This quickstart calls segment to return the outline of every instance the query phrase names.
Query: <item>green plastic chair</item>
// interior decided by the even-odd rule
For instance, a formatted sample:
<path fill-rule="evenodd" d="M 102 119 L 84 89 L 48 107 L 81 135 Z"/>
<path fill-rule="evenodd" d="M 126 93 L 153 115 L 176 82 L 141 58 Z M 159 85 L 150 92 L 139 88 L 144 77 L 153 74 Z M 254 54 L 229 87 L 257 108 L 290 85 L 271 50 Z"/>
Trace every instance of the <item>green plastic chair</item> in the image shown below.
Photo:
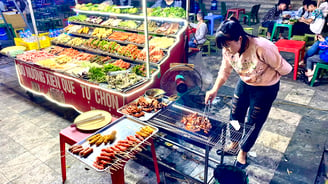
<path fill-rule="evenodd" d="M 219 49 L 216 45 L 216 41 L 215 40 L 216 36 L 214 35 L 207 35 L 206 37 L 209 42 L 210 46 L 209 48 L 212 49 L 209 51 L 215 50 L 215 53 L 218 53 Z"/>
<path fill-rule="evenodd" d="M 227 11 L 226 2 L 221 2 L 221 15 L 224 17 L 226 17 Z"/>
<path fill-rule="evenodd" d="M 292 35 L 292 26 L 294 25 L 290 24 L 283 24 L 275 23 L 273 29 L 272 33 L 271 34 L 271 38 L 270 40 L 272 41 L 276 32 L 277 29 L 281 27 L 285 27 L 289 29 L 288 38 L 288 40 L 290 40 Z"/>
<path fill-rule="evenodd" d="M 251 27 L 247 27 L 243 28 L 246 33 L 253 35 L 253 28 Z"/>
<path fill-rule="evenodd" d="M 314 74 L 312 79 L 311 82 L 310 86 L 313 87 L 315 81 L 318 75 L 318 71 L 321 69 L 323 69 L 328 70 L 328 65 L 323 63 L 317 63 L 316 65 Z"/>
<path fill-rule="evenodd" d="M 262 37 L 266 37 L 267 31 L 268 33 L 268 28 L 266 27 L 259 26 L 258 31 L 258 36 Z"/>
<path fill-rule="evenodd" d="M 255 24 L 259 23 L 258 14 L 259 10 L 261 5 L 259 4 L 257 5 L 252 6 L 251 11 L 252 12 L 248 12 L 244 14 L 241 14 L 240 17 L 240 21 L 244 21 L 246 25 L 246 21 L 250 27 L 251 23 L 251 21 Z"/>

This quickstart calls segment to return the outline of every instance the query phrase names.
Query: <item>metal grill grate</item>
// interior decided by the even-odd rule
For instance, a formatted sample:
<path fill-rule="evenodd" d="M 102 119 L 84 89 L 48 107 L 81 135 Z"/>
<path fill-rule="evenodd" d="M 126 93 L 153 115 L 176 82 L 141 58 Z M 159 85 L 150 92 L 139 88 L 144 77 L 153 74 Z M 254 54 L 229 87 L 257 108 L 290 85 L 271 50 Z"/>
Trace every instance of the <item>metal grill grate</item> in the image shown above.
<path fill-rule="evenodd" d="M 238 132 L 236 131 L 232 131 L 232 126 L 229 126 L 229 121 L 218 117 L 208 117 L 212 125 L 211 129 L 207 134 L 202 131 L 197 132 L 193 132 L 185 129 L 184 125 L 181 121 L 182 117 L 189 115 L 189 114 L 197 112 L 201 115 L 202 111 L 201 113 L 199 110 L 187 108 L 183 106 L 173 104 L 165 110 L 161 112 L 149 121 L 153 124 L 168 131 L 172 132 L 176 134 L 197 142 L 201 144 L 216 148 L 222 150 L 227 143 L 229 144 L 232 140 L 240 140 L 242 144 L 244 140 L 249 137 L 249 135 L 253 129 L 253 126 L 245 125 L 241 126 L 242 131 Z M 240 150 L 235 150 L 237 153 Z"/>

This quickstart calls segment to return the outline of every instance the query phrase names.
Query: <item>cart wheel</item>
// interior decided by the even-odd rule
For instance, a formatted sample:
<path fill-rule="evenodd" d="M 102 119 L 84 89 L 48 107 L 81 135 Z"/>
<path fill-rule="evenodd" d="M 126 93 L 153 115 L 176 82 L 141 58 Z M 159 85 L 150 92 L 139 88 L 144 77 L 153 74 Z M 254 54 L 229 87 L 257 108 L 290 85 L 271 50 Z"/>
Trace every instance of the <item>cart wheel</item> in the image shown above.
<path fill-rule="evenodd" d="M 34 94 L 28 91 L 26 91 L 26 95 L 31 99 L 34 99 Z"/>

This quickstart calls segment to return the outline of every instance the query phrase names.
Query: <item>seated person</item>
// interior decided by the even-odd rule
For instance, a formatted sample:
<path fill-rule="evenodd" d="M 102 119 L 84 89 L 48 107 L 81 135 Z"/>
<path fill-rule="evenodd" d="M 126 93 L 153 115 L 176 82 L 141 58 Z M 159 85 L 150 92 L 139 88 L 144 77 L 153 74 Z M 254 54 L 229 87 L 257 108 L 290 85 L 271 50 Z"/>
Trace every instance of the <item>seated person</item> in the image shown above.
<path fill-rule="evenodd" d="M 317 3 L 314 1 L 310 1 L 308 4 L 307 8 L 310 13 L 311 11 L 311 15 L 310 18 L 306 19 L 302 17 L 299 20 L 299 22 L 303 22 L 307 24 L 309 24 L 309 28 L 306 30 L 302 30 L 306 33 L 315 34 L 321 34 L 321 32 L 324 26 L 325 20 L 322 11 L 319 9 L 317 9 Z"/>
<path fill-rule="evenodd" d="M 197 24 L 191 23 L 190 24 L 191 27 L 196 28 L 196 32 L 195 32 L 194 36 L 191 36 L 190 41 L 188 43 L 189 47 L 191 47 L 195 48 L 200 44 L 204 44 L 206 40 L 206 36 L 208 29 L 206 23 L 204 21 L 204 16 L 202 12 L 198 12 L 200 13 L 197 13 L 197 19 L 198 23 Z"/>
<path fill-rule="evenodd" d="M 266 14 L 263 19 L 262 25 L 263 27 L 267 27 L 268 29 L 267 35 L 267 39 L 270 39 L 271 37 L 271 35 L 275 22 L 281 18 L 279 17 L 286 17 L 290 15 L 286 15 L 282 16 L 282 11 L 284 11 L 285 10 L 287 6 L 285 2 L 279 2 L 279 3 L 269 10 Z M 281 38 L 281 34 L 280 32 L 280 36 Z"/>
<path fill-rule="evenodd" d="M 296 17 L 298 21 L 299 22 L 295 22 L 294 26 L 293 24 L 293 30 L 292 28 L 293 35 L 305 35 L 303 34 L 308 33 L 304 31 L 306 30 L 309 30 L 309 24 L 307 24 L 303 22 L 299 21 L 303 17 L 305 19 L 306 19 L 310 18 L 312 14 L 308 11 L 307 7 L 310 1 L 311 0 L 304 0 L 303 2 L 303 6 L 299 8 L 297 12 Z"/>
<path fill-rule="evenodd" d="M 180 0 L 157 0 L 153 6 L 150 8 L 162 7 L 160 8 L 173 7 L 182 7 L 182 1 Z"/>
<path fill-rule="evenodd" d="M 324 17 L 327 17 L 328 11 L 328 0 L 318 0 L 317 6 L 318 4 L 318 9 L 320 9 L 323 13 Z"/>
<path fill-rule="evenodd" d="M 282 2 L 286 4 L 286 9 L 284 10 L 291 10 L 292 9 L 291 0 L 279 0 L 278 5 L 280 1 L 281 2 Z"/>
<path fill-rule="evenodd" d="M 320 35 L 317 36 L 318 41 L 316 42 L 309 48 L 304 57 L 304 61 L 306 64 L 306 69 L 305 76 L 307 76 L 308 80 L 307 82 L 309 83 L 311 81 L 314 74 L 315 68 L 314 64 L 321 62 L 320 55 L 320 54 L 324 51 L 320 49 L 319 44 L 326 40 Z"/>

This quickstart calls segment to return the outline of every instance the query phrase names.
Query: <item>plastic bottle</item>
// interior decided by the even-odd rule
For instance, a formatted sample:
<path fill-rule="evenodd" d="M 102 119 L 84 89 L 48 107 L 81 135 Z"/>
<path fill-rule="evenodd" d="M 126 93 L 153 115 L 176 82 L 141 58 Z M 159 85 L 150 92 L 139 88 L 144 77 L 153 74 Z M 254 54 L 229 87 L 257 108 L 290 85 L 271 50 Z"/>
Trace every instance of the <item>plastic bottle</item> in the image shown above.
<path fill-rule="evenodd" d="M 51 38 L 55 37 L 53 35 L 53 30 L 51 28 L 49 31 L 49 37 Z"/>
<path fill-rule="evenodd" d="M 217 10 L 217 0 L 212 0 L 211 3 L 211 10 Z"/>
<path fill-rule="evenodd" d="M 25 32 L 25 33 L 27 37 L 28 38 L 32 37 L 32 34 L 30 30 L 28 28 Z"/>
<path fill-rule="evenodd" d="M 24 32 L 23 31 L 19 31 L 19 34 L 20 38 L 25 38 L 26 37 Z"/>
<path fill-rule="evenodd" d="M 60 34 L 60 29 L 56 29 L 56 36 L 57 38 Z"/>

